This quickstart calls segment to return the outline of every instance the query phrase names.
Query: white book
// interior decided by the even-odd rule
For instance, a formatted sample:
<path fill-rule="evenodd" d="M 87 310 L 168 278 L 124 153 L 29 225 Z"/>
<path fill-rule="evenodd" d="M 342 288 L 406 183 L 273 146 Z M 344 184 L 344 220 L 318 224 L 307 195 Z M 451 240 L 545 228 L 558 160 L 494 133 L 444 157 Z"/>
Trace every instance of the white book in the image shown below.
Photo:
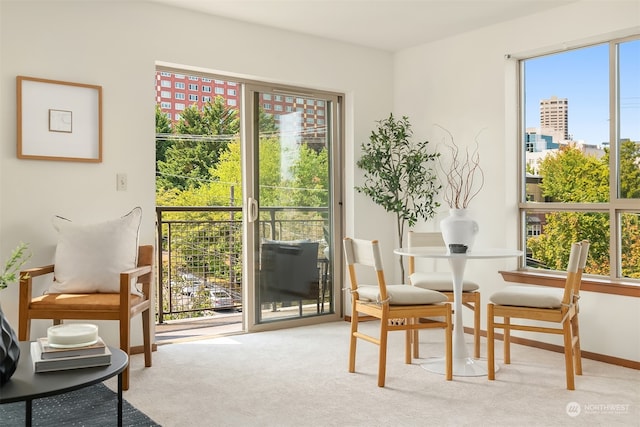
<path fill-rule="evenodd" d="M 78 356 L 100 354 L 104 354 L 106 346 L 103 340 L 99 336 L 97 342 L 91 345 L 79 347 L 64 348 L 54 347 L 50 346 L 46 337 L 44 338 L 38 338 L 38 342 L 40 343 L 42 352 L 41 357 L 43 360 L 56 358 Z"/>
<path fill-rule="evenodd" d="M 84 368 L 89 367 L 106 366 L 111 364 L 111 353 L 108 347 L 105 347 L 105 353 L 96 355 L 86 355 L 48 359 L 43 359 L 41 345 L 37 342 L 31 342 L 31 355 L 35 373 Z"/>

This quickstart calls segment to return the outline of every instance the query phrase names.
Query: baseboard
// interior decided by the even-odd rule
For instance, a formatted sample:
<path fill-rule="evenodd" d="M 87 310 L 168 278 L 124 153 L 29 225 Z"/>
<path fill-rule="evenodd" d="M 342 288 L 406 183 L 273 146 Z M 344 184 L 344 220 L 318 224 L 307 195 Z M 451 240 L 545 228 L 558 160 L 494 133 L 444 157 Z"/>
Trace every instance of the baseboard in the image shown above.
<path fill-rule="evenodd" d="M 640 370 L 640 362 L 586 351 L 582 350 L 581 353 L 582 358 L 593 360 L 610 364 L 638 370 Z M 529 339 L 518 337 L 511 335 L 511 343 L 552 351 L 559 353 L 564 353 L 564 347 L 559 345 L 547 343 Z M 473 328 L 465 327 L 464 332 L 473 335 Z M 495 333 L 495 339 L 503 341 L 503 334 Z M 480 335 L 486 338 L 486 331 L 481 330 Z"/>
<path fill-rule="evenodd" d="M 582 350 L 581 352 L 582 358 L 588 359 L 637 370 L 640 370 L 640 362 L 586 351 Z M 511 343 L 562 353 L 564 353 L 564 347 L 557 345 L 519 337 L 511 336 Z M 362 316 L 359 321 L 365 321 L 378 320 L 371 316 Z M 464 332 L 473 336 L 473 328 L 465 327 Z M 494 337 L 498 340 L 503 340 L 503 334 L 496 333 Z M 345 316 L 344 321 L 351 322 L 351 316 Z M 486 338 L 486 331 L 481 330 L 480 335 Z"/>
<path fill-rule="evenodd" d="M 143 354 L 144 352 L 144 346 L 140 345 L 141 346 L 132 346 L 130 349 L 130 354 Z M 157 351 L 157 345 L 158 344 L 154 343 L 152 345 L 152 352 L 155 351 Z"/>

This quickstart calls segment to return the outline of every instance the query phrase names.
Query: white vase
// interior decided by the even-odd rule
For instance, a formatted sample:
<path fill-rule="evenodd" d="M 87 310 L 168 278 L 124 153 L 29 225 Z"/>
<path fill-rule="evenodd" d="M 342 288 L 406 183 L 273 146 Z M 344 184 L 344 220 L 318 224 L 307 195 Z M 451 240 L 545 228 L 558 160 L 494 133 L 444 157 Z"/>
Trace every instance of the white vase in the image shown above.
<path fill-rule="evenodd" d="M 443 237 L 445 243 L 448 249 L 450 244 L 461 244 L 466 245 L 469 251 L 472 249 L 476 235 L 479 229 L 477 222 L 469 216 L 467 209 L 450 209 L 450 216 L 447 217 L 441 220 L 440 227 Z"/>

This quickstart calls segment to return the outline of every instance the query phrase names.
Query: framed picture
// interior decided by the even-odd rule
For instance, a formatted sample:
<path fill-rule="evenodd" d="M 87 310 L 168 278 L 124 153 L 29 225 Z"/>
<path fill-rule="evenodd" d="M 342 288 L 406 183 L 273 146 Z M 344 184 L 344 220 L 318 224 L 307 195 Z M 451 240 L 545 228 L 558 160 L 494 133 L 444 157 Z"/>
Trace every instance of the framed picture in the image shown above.
<path fill-rule="evenodd" d="M 17 76 L 17 157 L 21 159 L 32 159 L 89 162 L 102 162 L 102 90 L 101 86 Z"/>

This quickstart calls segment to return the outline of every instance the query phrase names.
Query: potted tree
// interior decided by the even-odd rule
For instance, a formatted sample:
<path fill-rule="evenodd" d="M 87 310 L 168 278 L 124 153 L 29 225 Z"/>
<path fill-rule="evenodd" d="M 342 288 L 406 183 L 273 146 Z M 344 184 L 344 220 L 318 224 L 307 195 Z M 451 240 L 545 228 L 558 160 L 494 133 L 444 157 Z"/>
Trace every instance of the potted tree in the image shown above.
<path fill-rule="evenodd" d="M 436 161 L 440 154 L 429 150 L 428 141 L 412 143 L 410 139 L 413 134 L 407 115 L 397 120 L 391 113 L 387 119 L 376 121 L 378 127 L 372 131 L 368 142 L 361 145 L 362 156 L 355 164 L 364 171 L 364 185 L 354 187 L 359 192 L 365 194 L 387 211 L 395 214 L 399 246 L 402 247 L 405 225 L 411 227 L 421 218 L 426 220 L 434 217 L 439 206 L 436 197 L 441 187 L 431 163 Z M 400 257 L 401 278 L 404 282 L 404 265 L 402 257 Z"/>

